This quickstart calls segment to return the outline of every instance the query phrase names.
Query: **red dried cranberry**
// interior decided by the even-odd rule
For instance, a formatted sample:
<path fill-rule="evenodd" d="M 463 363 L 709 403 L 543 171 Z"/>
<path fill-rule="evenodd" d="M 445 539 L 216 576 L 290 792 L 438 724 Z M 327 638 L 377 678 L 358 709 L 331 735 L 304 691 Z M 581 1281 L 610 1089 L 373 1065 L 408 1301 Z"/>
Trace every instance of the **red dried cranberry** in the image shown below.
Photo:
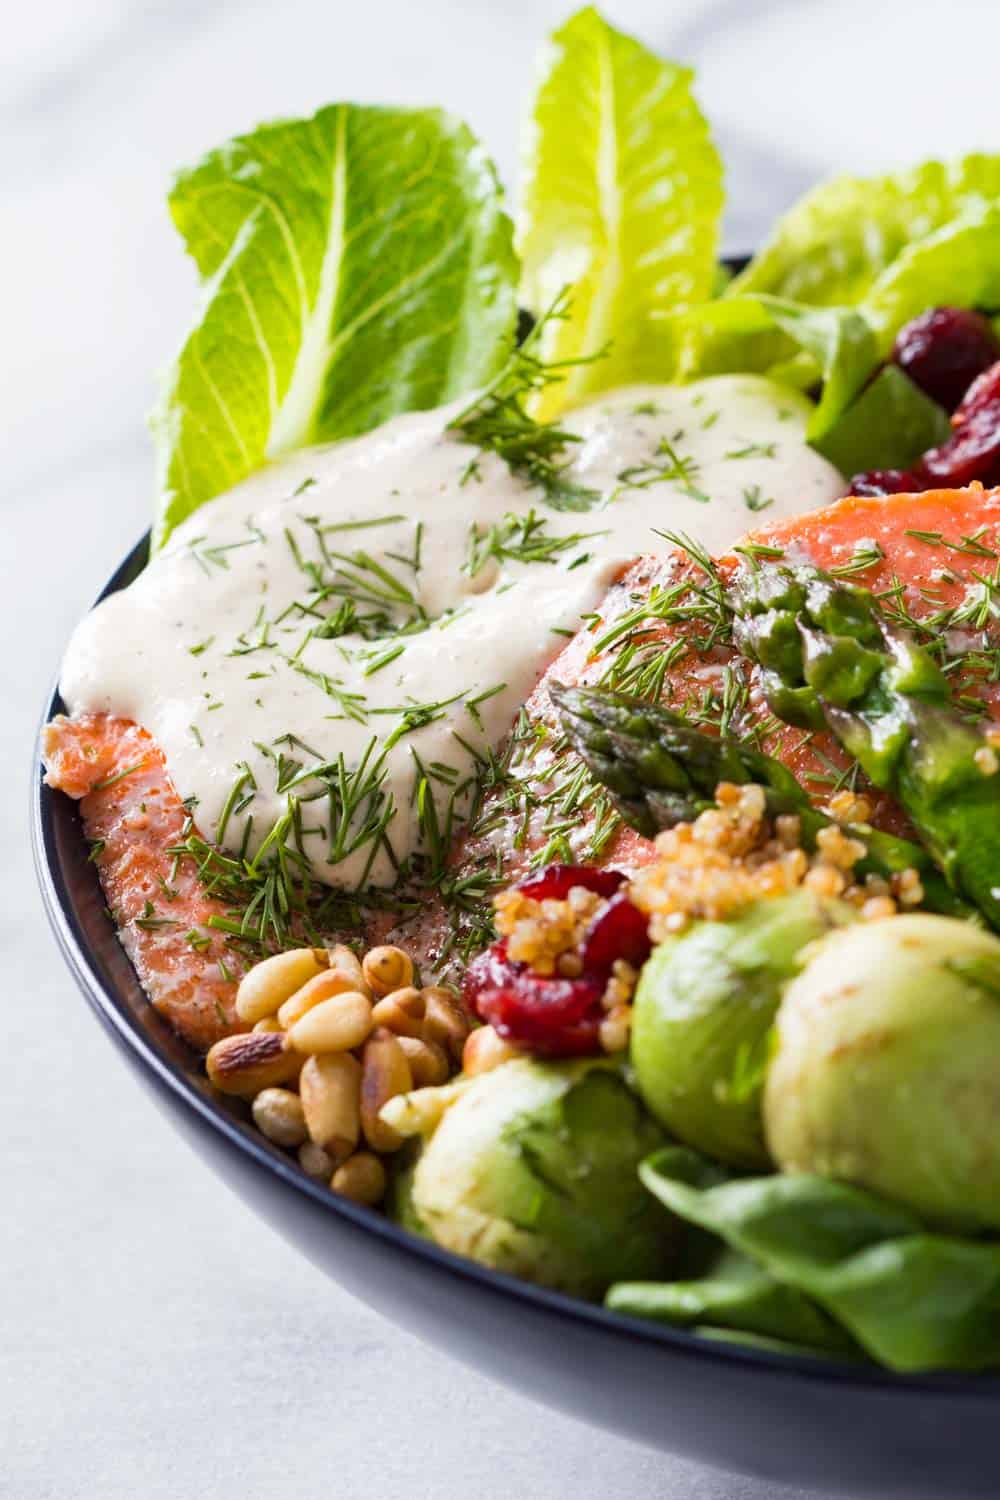
<path fill-rule="evenodd" d="M 931 450 L 921 459 L 921 469 L 926 477 L 924 488 L 939 486 L 952 488 L 964 486 L 977 479 L 989 485 L 1000 482 L 1000 399 L 995 398 L 977 405 L 956 427 L 952 437 L 939 447 Z"/>
<path fill-rule="evenodd" d="M 617 893 L 594 919 L 584 937 L 581 953 L 585 974 L 597 970 L 608 972 L 616 960 L 621 959 L 638 969 L 649 956 L 651 945 L 648 933 L 648 918 L 638 910 L 624 893 Z"/>
<path fill-rule="evenodd" d="M 562 864 L 552 864 L 518 884 L 516 889 L 526 896 L 538 900 L 552 899 L 564 901 L 573 887 L 581 887 L 603 897 L 612 897 L 626 878 L 620 871 L 593 867 Z"/>
<path fill-rule="evenodd" d="M 960 406 L 952 418 L 953 427 L 959 427 L 978 410 L 1000 399 L 1000 359 L 980 375 L 969 388 Z"/>
<path fill-rule="evenodd" d="M 976 377 L 1000 357 L 1000 345 L 988 320 L 974 311 L 952 307 L 939 307 L 927 311 L 907 323 L 897 335 L 891 358 L 919 388 L 950 412 L 957 406 Z"/>
<path fill-rule="evenodd" d="M 549 978 L 537 975 L 524 964 L 508 960 L 504 942 L 497 943 L 474 959 L 467 970 L 464 989 L 466 1002 L 504 1037 L 544 1056 L 571 1056 L 597 1051 L 599 1029 L 603 1014 L 600 1004 L 605 985 L 605 977 Z"/>
<path fill-rule="evenodd" d="M 868 471 L 857 474 L 850 481 L 849 494 L 856 496 L 878 496 L 901 493 L 915 493 L 927 488 L 926 483 L 919 473 L 914 470 L 885 469 Z"/>

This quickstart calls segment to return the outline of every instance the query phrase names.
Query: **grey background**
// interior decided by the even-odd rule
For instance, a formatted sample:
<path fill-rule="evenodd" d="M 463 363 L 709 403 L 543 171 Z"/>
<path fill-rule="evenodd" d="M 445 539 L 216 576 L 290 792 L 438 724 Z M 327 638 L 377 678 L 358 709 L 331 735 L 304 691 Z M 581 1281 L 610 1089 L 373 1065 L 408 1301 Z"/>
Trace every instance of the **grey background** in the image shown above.
<path fill-rule="evenodd" d="M 170 1132 L 118 1063 L 71 987 L 43 923 L 29 866 L 24 809 L 36 717 L 67 633 L 119 556 L 145 527 L 153 481 L 145 421 L 156 372 L 178 341 L 192 310 L 192 281 L 162 203 L 170 169 L 265 116 L 304 112 L 338 97 L 444 104 L 467 117 L 489 144 L 509 184 L 516 178 L 516 128 L 536 42 L 565 6 L 519 0 L 230 0 L 55 0 L 0 7 L 0 471 L 2 844 L 0 863 L 0 1031 L 7 1056 L 0 1093 L 0 1490 L 4 1500 L 249 1500 L 376 1497 L 380 1500 L 510 1499 L 779 1500 L 778 1491 L 659 1456 L 541 1410 L 419 1346 L 341 1293 L 254 1219 Z M 607 0 L 609 16 L 698 67 L 701 93 L 729 162 L 729 248 L 749 247 L 779 209 L 830 169 L 875 170 L 926 155 L 1000 146 L 1000 126 L 989 66 L 1000 42 L 1000 11 L 991 0 L 797 0 Z"/>

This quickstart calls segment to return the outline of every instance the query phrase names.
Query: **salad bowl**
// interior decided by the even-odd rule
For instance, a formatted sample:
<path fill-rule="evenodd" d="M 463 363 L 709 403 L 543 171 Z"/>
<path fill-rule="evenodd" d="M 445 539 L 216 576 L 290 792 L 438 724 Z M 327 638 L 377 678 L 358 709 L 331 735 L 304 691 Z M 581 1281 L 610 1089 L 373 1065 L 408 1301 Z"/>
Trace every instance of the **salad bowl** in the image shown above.
<path fill-rule="evenodd" d="M 96 1015 L 177 1128 L 249 1204 L 336 1281 L 391 1320 L 537 1400 L 657 1448 L 766 1480 L 854 1496 L 992 1496 L 993 1411 L 1000 1389 L 1000 1162 L 996 1065 L 1000 1027 L 1000 156 L 974 155 L 870 179 L 834 178 L 788 212 L 749 264 L 719 261 L 723 166 L 684 67 L 655 57 L 588 7 L 556 32 L 539 79 L 516 226 L 490 162 L 468 127 L 441 111 L 330 103 L 307 119 L 265 122 L 177 174 L 169 208 L 203 283 L 199 314 L 164 383 L 153 425 L 159 464 L 152 525 L 74 633 L 44 719 L 32 825 L 42 894 L 63 956 Z"/>
<path fill-rule="evenodd" d="M 185 1140 L 253 1210 L 335 1281 L 384 1316 L 431 1344 L 533 1399 L 652 1447 L 760 1479 L 845 1495 L 961 1500 L 995 1496 L 994 1433 L 1000 1378 L 980 1375 L 895 1375 L 862 1365 L 719 1343 L 620 1315 L 484 1268 L 412 1235 L 377 1212 L 331 1194 L 252 1128 L 245 1108 L 211 1090 L 199 1059 L 152 1009 L 104 911 L 103 896 L 74 805 L 35 777 L 32 793 L 32 836 L 42 896 L 57 943 L 81 992 L 127 1063 Z M 114 572 L 101 597 L 126 587 L 144 567 L 148 544 L 145 537 Z M 56 692 L 45 706 L 45 721 L 63 707 Z"/>

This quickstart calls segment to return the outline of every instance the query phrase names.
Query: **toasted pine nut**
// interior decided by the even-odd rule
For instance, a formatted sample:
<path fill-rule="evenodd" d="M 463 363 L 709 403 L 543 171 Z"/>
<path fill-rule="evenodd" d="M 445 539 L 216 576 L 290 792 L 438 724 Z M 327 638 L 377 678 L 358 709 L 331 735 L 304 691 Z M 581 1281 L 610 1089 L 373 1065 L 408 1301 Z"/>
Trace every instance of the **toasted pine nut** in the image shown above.
<path fill-rule="evenodd" d="M 253 1033 L 277 1033 L 283 1030 L 281 1024 L 276 1015 L 265 1017 L 255 1023 L 252 1028 Z"/>
<path fill-rule="evenodd" d="M 382 997 L 394 991 L 411 985 L 413 978 L 413 964 L 408 954 L 400 948 L 390 945 L 374 947 L 367 952 L 362 962 L 362 969 L 365 979 L 376 997 Z"/>
<path fill-rule="evenodd" d="M 328 969 L 311 979 L 283 1003 L 278 1012 L 278 1020 L 284 1028 L 290 1030 L 312 1007 L 338 994 L 357 991 L 352 976 L 348 971 L 339 969 Z"/>
<path fill-rule="evenodd" d="M 439 987 L 425 987 L 422 992 L 425 1000 L 425 1013 L 424 1034 L 427 1039 L 436 1042 L 445 1048 L 457 1062 L 461 1059 L 463 1046 L 470 1029 L 470 1023 L 457 997 L 449 990 Z"/>
<path fill-rule="evenodd" d="M 390 992 L 376 1003 L 372 1013 L 375 1024 L 386 1027 L 395 1034 L 421 1038 L 423 1032 L 423 1022 L 425 1011 L 425 1001 L 422 992 L 410 986 Z"/>
<path fill-rule="evenodd" d="M 298 1073 L 302 1060 L 289 1045 L 287 1037 L 280 1033 L 251 1033 L 228 1036 L 214 1044 L 206 1058 L 206 1067 L 210 1081 L 222 1092 L 251 1098 L 265 1088 L 286 1083 Z"/>
<path fill-rule="evenodd" d="M 274 1087 L 266 1089 L 257 1095 L 252 1104 L 252 1113 L 255 1124 L 267 1138 L 284 1147 L 298 1147 L 306 1141 L 307 1133 L 302 1102 L 298 1095 L 288 1090 Z"/>
<path fill-rule="evenodd" d="M 442 1084 L 446 1082 L 451 1071 L 448 1057 L 444 1050 L 436 1043 L 425 1041 L 417 1037 L 397 1034 L 397 1040 L 409 1063 L 414 1084 L 417 1088 Z"/>
<path fill-rule="evenodd" d="M 403 1137 L 379 1118 L 380 1109 L 390 1098 L 412 1091 L 413 1081 L 410 1066 L 397 1038 L 385 1028 L 378 1028 L 364 1046 L 361 1087 L 361 1123 L 366 1141 L 377 1152 L 392 1152 L 402 1145 Z"/>
<path fill-rule="evenodd" d="M 384 1196 L 387 1184 L 385 1170 L 379 1158 L 370 1152 L 359 1151 L 337 1168 L 332 1177 L 330 1185 L 333 1190 L 356 1202 L 371 1206 L 378 1204 Z"/>
<path fill-rule="evenodd" d="M 324 1000 L 310 1009 L 290 1030 L 288 1035 L 292 1045 L 301 1053 L 328 1053 L 347 1052 L 363 1044 L 372 1029 L 372 1007 L 367 998 L 358 991 L 349 991 Z"/>
<path fill-rule="evenodd" d="M 487 1072 L 504 1063 L 524 1055 L 500 1036 L 492 1026 L 484 1026 L 470 1032 L 464 1046 L 462 1056 L 462 1071 L 469 1076 L 474 1076 Z"/>
<path fill-rule="evenodd" d="M 324 1148 L 315 1144 L 312 1140 L 306 1142 L 299 1148 L 298 1157 L 300 1165 L 307 1175 L 319 1179 L 328 1180 L 335 1166 L 334 1157 Z"/>
<path fill-rule="evenodd" d="M 347 1142 L 352 1150 L 358 1140 L 360 1131 L 359 1098 L 362 1069 L 356 1059 L 347 1052 L 319 1057 L 310 1057 L 303 1066 L 299 1085 L 305 1121 L 311 1140 L 316 1144 L 330 1149 L 336 1142 Z"/>
<path fill-rule="evenodd" d="M 339 944 L 327 949 L 329 963 L 329 967 L 353 975 L 355 982 L 354 987 L 365 992 L 368 984 L 364 980 L 361 961 L 351 948 L 344 944 Z"/>
<path fill-rule="evenodd" d="M 284 1002 L 326 966 L 326 953 L 322 949 L 302 948 L 279 953 L 254 965 L 242 979 L 237 990 L 236 1010 L 241 1019 L 251 1023 L 276 1013 Z"/>

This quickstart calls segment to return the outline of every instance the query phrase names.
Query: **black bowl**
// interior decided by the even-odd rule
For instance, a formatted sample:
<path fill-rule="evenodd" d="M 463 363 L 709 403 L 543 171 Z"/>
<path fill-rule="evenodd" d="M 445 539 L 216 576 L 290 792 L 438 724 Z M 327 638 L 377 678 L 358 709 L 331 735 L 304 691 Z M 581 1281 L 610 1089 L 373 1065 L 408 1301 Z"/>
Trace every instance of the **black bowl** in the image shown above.
<path fill-rule="evenodd" d="M 83 994 L 121 1052 L 190 1143 L 251 1206 L 341 1285 L 396 1322 L 490 1375 L 566 1412 L 664 1450 L 745 1474 L 849 1494 L 957 1500 L 997 1496 L 995 1445 L 1000 1399 L 1000 1377 L 895 1376 L 870 1367 L 734 1347 L 629 1318 L 486 1270 L 412 1236 L 374 1211 L 353 1205 L 316 1184 L 248 1125 L 240 1106 L 213 1096 L 196 1056 L 177 1039 L 148 1003 L 108 919 L 74 803 L 45 787 L 36 774 L 33 791 L 33 840 L 45 908 L 63 954 Z M 111 577 L 105 595 L 128 585 L 146 562 L 145 538 Z M 62 707 L 56 693 L 46 707 L 46 719 Z"/>

